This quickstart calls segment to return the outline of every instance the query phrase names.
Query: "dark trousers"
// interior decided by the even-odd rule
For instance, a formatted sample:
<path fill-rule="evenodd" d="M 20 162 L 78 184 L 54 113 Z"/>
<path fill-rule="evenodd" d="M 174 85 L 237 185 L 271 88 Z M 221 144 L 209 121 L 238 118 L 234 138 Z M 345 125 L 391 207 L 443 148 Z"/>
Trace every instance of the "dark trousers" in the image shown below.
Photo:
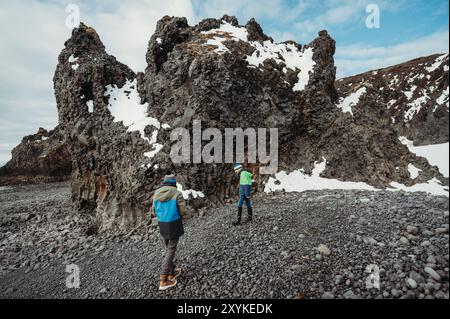
<path fill-rule="evenodd" d="M 168 240 L 161 237 L 161 239 L 164 245 L 165 249 L 165 256 L 161 271 L 161 275 L 167 275 L 174 274 L 174 265 L 173 261 L 175 257 L 176 250 L 179 238 L 172 240 Z"/>

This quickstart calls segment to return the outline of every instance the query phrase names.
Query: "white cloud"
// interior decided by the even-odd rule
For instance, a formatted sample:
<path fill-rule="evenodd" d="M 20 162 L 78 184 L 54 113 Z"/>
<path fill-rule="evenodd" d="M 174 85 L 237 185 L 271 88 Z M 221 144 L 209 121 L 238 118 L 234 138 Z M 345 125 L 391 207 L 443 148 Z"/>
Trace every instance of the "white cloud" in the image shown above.
<path fill-rule="evenodd" d="M 88 9 L 85 15 L 82 8 L 81 19 L 96 29 L 109 53 L 116 56 L 119 60 L 127 65 L 136 71 L 144 71 L 146 66 L 145 57 L 148 42 L 155 29 L 157 21 L 165 15 L 178 16 L 183 16 L 187 18 L 190 23 L 196 22 L 192 5 L 191 0 L 176 0 L 154 1 L 147 0 L 119 1 L 115 0 L 114 12 L 92 12 Z"/>
<path fill-rule="evenodd" d="M 437 53 L 444 53 L 449 51 L 449 45 L 448 41 L 449 31 L 440 31 L 425 37 L 419 38 L 411 41 L 389 46 L 376 46 L 372 47 L 364 44 L 358 44 L 340 47 L 337 47 L 335 60 L 336 62 L 338 77 L 342 77 L 356 74 L 370 70 L 386 67 L 407 61 L 421 56 L 425 56 Z"/>
<path fill-rule="evenodd" d="M 328 9 L 326 12 L 312 19 L 309 19 L 295 24 L 295 28 L 302 33 L 303 37 L 306 37 L 311 34 L 315 34 L 322 29 L 326 28 L 330 26 L 347 22 L 352 19 L 361 14 L 363 6 L 361 5 L 361 1 L 357 1 L 356 3 L 352 4 L 346 4 Z"/>
<path fill-rule="evenodd" d="M 315 0 L 299 0 L 293 5 L 289 5 L 286 1 L 280 0 L 210 0 L 206 1 L 200 0 L 194 0 L 197 15 L 203 17 L 209 17 L 220 18 L 225 14 L 237 16 L 241 19 L 240 24 L 244 24 L 251 18 L 258 20 L 268 19 L 272 21 L 281 21 L 285 22 L 294 20 L 315 2 Z"/>
<path fill-rule="evenodd" d="M 266 31 L 265 29 L 264 31 L 266 34 L 273 38 L 275 42 L 283 42 L 289 40 L 295 41 L 296 37 L 296 36 L 293 32 L 287 31 L 280 31 L 276 29 L 269 29 Z"/>
<path fill-rule="evenodd" d="M 331 29 L 336 26 L 343 26 L 358 23 L 363 23 L 368 14 L 366 12 L 367 5 L 374 3 L 379 6 L 381 11 L 391 11 L 396 10 L 402 6 L 405 0 L 401 0 L 394 2 L 386 0 L 379 0 L 375 2 L 371 0 L 329 0 L 325 2 L 316 1 L 314 9 L 317 12 L 322 12 L 321 14 L 313 15 L 313 18 L 302 20 L 300 15 L 300 21 L 293 26 L 299 34 L 300 39 L 313 39 L 319 31 L 325 29 Z"/>

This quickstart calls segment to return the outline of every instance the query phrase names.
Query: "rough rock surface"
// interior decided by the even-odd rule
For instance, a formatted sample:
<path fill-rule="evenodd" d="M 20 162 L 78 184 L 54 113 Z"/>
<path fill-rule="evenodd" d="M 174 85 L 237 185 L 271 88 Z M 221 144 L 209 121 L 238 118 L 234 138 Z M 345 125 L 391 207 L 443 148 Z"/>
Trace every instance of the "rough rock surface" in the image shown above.
<path fill-rule="evenodd" d="M 175 172 L 183 189 L 203 192 L 204 197 L 191 198 L 190 205 L 195 208 L 227 203 L 235 194 L 236 184 L 230 164 L 173 164 L 169 157 L 171 144 L 170 133 L 172 129 L 180 127 L 192 130 L 192 120 L 202 120 L 202 128 L 279 128 L 279 170 L 303 169 L 310 173 L 315 162 L 325 158 L 328 163 L 322 177 L 365 182 L 378 187 L 385 187 L 393 181 L 408 185 L 441 176 L 425 159 L 418 158 L 399 142 L 397 134 L 390 124 L 389 118 L 375 123 L 370 119 L 356 122 L 336 107 L 335 70 L 334 62 L 335 42 L 326 31 L 321 31 L 317 39 L 304 46 L 291 41 L 279 44 L 274 44 L 253 19 L 244 27 L 239 25 L 236 17 L 224 16 L 221 20 L 207 19 L 194 26 L 188 26 L 186 18 L 166 17 L 160 20 L 149 42 L 146 58 L 148 65 L 144 73 L 136 74 L 107 53 L 95 30 L 82 24 L 74 31 L 60 55 L 54 81 L 61 130 L 66 138 L 73 161 L 72 186 L 72 199 L 79 210 L 95 215 L 100 230 L 114 228 L 129 229 L 139 226 L 150 203 L 148 199 L 165 174 Z M 420 178 L 412 181 L 407 167 L 411 163 L 423 171 Z M 257 176 L 256 190 L 262 190 L 267 176 Z M 378 103 L 373 112 L 384 112 Z M 141 108 L 146 109 L 130 119 Z"/>
<path fill-rule="evenodd" d="M 364 87 L 374 93 L 372 98 L 383 105 L 384 112 L 379 112 L 377 116 L 385 116 L 387 121 L 391 121 L 391 125 L 395 128 L 400 136 L 404 136 L 413 141 L 415 145 L 425 145 L 449 142 L 449 54 L 436 54 L 416 59 L 397 65 L 382 69 L 372 71 L 339 80 L 335 83 L 341 97 L 345 97 Z M 369 103 L 363 103 L 355 107 L 355 113 L 364 115 L 368 110 Z"/>
<path fill-rule="evenodd" d="M 106 53 L 103 45 L 94 29 L 81 24 L 78 29 L 74 29 L 72 36 L 65 44 L 65 49 L 61 52 L 54 78 L 54 84 L 58 110 L 60 127 L 65 136 L 72 159 L 72 198 L 79 211 L 91 213 L 96 212 L 96 216 L 103 221 L 98 224 L 108 228 L 108 221 L 115 217 L 103 216 L 108 212 L 120 214 L 125 209 L 127 214 L 121 215 L 136 220 L 143 217 L 143 209 L 134 210 L 133 203 L 142 203 L 143 199 L 136 199 L 137 195 L 146 195 L 145 190 L 137 190 L 143 186 L 135 176 L 141 167 L 133 165 L 142 157 L 143 151 L 150 149 L 143 140 L 127 132 L 126 127 L 120 123 L 114 123 L 113 118 L 107 108 L 108 100 L 105 96 L 105 87 L 110 84 L 122 87 L 127 79 L 133 80 L 135 76 L 134 72 Z M 93 112 L 89 112 L 88 101 L 93 103 Z M 125 217 L 121 222 L 125 227 L 129 226 Z M 141 216 L 135 216 L 137 210 Z"/>
<path fill-rule="evenodd" d="M 6 185 L 45 182 L 50 182 L 67 180 L 70 178 L 71 166 L 70 154 L 58 127 L 50 131 L 40 128 L 36 134 L 30 135 L 23 138 L 21 143 L 12 150 L 12 159 L 4 166 L 0 170 L 0 185 Z"/>
<path fill-rule="evenodd" d="M 449 198 L 421 193 L 349 191 L 317 191 L 256 197 L 255 202 L 255 218 L 253 223 L 231 228 L 229 220 L 235 216 L 235 206 L 230 205 L 203 211 L 203 217 L 190 218 L 186 225 L 186 237 L 181 240 L 176 261 L 186 269 L 176 288 L 165 292 L 157 291 L 158 275 L 163 256 L 163 252 L 157 229 L 148 229 L 143 236 L 131 232 L 125 236 L 97 235 L 87 232 L 90 222 L 86 215 L 80 216 L 73 214 L 70 201 L 70 186 L 54 184 L 46 187 L 29 186 L 0 191 L 0 259 L 2 270 L 0 277 L 0 298 L 263 298 L 418 298 L 422 299 L 449 298 Z M 73 263 L 80 266 L 80 289 L 66 289 L 66 265 Z M 368 288 L 367 279 L 376 265 L 379 271 L 380 288 Z M 321 254 L 317 249 L 323 245 L 329 249 L 329 254 Z"/>

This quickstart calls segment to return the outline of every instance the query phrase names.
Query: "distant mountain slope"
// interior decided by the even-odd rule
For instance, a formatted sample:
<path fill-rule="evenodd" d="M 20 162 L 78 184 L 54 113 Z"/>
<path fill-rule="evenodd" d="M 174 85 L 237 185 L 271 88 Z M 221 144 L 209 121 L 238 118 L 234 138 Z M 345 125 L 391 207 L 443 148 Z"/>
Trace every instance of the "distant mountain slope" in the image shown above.
<path fill-rule="evenodd" d="M 398 132 L 400 136 L 405 136 L 409 139 L 414 141 L 415 145 L 425 145 L 449 142 L 449 54 L 436 54 L 426 57 L 418 58 L 404 63 L 382 69 L 371 71 L 342 79 L 336 81 L 336 87 L 341 98 L 339 106 L 346 108 L 353 106 L 361 112 L 368 112 L 363 105 L 357 106 L 359 99 L 363 93 L 370 92 L 372 98 L 385 105 L 388 115 L 393 126 Z"/>
<path fill-rule="evenodd" d="M 40 128 L 36 134 L 30 135 L 23 138 L 21 143 L 12 150 L 12 158 L 4 167 L 0 168 L 0 185 L 58 181 L 65 180 L 69 178 L 71 171 L 70 155 L 67 146 L 64 142 L 57 126 L 54 130 L 50 131 Z"/>

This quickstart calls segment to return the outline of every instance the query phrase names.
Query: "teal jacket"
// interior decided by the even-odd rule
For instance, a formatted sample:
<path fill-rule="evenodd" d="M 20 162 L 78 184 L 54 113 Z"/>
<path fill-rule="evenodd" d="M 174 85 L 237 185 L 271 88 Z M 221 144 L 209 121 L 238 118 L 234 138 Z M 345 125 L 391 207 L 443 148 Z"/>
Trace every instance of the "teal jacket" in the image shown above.
<path fill-rule="evenodd" d="M 176 186 L 170 185 L 163 185 L 162 187 L 156 190 L 154 194 L 152 207 L 155 214 L 158 219 L 160 231 L 161 235 L 166 239 L 171 240 L 178 238 L 184 234 L 183 220 L 187 218 L 186 209 L 186 203 L 181 192 L 177 190 Z"/>

